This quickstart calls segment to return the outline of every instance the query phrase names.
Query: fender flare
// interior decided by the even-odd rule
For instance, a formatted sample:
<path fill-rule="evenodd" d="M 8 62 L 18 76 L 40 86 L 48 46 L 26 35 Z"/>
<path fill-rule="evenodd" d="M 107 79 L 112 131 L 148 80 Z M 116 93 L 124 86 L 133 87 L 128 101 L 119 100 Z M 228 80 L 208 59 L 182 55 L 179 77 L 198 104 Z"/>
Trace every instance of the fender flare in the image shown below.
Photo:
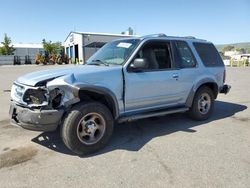
<path fill-rule="evenodd" d="M 219 88 L 218 89 L 218 85 L 215 80 L 214 80 L 210 78 L 206 78 L 204 79 L 203 79 L 199 81 L 194 85 L 189 93 L 188 97 L 186 101 L 186 105 L 187 107 L 191 107 L 193 102 L 194 97 L 196 92 L 202 85 L 209 84 L 213 84 L 217 86 L 217 92 Z"/>
<path fill-rule="evenodd" d="M 83 90 L 84 91 L 88 91 L 100 94 L 105 96 L 108 101 L 111 102 L 112 108 L 114 119 L 117 119 L 119 116 L 119 109 L 118 102 L 116 96 L 111 90 L 101 86 L 92 85 L 82 84 L 77 84 L 76 86 L 75 84 L 75 89 L 74 93 L 79 97 L 79 92 Z"/>

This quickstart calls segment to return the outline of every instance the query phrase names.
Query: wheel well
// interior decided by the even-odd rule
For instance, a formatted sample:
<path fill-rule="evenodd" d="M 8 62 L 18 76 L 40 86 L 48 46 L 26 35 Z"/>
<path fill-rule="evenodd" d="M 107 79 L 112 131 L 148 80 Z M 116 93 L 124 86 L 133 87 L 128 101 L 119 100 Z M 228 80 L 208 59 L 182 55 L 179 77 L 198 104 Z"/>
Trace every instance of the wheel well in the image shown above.
<path fill-rule="evenodd" d="M 218 94 L 218 85 L 217 84 L 212 82 L 207 82 L 209 83 L 205 83 L 200 86 L 199 87 L 197 90 L 200 88 L 205 86 L 210 88 L 212 91 L 214 95 L 215 100 L 216 99 Z"/>
<path fill-rule="evenodd" d="M 96 101 L 101 103 L 108 107 L 112 114 L 115 119 L 118 116 L 115 102 L 111 96 L 107 94 L 99 92 L 93 91 L 83 90 L 79 90 L 79 97 L 81 102 L 84 101 Z"/>

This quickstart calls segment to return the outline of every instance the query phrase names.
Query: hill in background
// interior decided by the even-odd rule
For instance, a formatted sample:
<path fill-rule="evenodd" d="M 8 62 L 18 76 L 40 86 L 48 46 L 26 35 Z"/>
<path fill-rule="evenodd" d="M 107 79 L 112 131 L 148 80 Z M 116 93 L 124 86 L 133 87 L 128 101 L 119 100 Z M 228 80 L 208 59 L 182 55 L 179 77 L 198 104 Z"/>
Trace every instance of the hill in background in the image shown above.
<path fill-rule="evenodd" d="M 235 47 L 233 48 L 242 48 L 247 49 L 245 48 L 250 48 L 250 42 L 242 42 L 244 43 L 239 43 L 225 44 L 221 44 L 215 45 L 218 51 L 221 52 L 222 50 L 225 46 L 230 46 L 228 45 L 233 46 Z"/>

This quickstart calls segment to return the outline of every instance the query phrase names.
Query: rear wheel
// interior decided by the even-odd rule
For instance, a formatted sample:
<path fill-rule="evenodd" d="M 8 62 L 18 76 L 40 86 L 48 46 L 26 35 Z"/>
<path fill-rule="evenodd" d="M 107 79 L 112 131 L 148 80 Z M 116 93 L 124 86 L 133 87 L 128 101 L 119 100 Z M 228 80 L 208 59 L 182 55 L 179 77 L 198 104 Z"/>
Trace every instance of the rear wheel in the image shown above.
<path fill-rule="evenodd" d="M 66 117 L 61 129 L 61 134 L 63 141 L 68 148 L 74 152 L 81 155 L 84 154 L 89 154 L 94 152 L 100 149 L 106 145 L 110 138 L 112 134 L 113 130 L 113 118 L 111 113 L 108 108 L 104 105 L 100 103 L 96 102 L 92 102 L 85 104 L 81 103 L 77 105 L 70 111 Z"/>
<path fill-rule="evenodd" d="M 194 97 L 192 106 L 189 111 L 189 114 L 192 119 L 199 120 L 205 120 L 209 118 L 213 110 L 214 102 L 214 95 L 212 91 L 209 87 L 201 87 L 196 93 Z"/>

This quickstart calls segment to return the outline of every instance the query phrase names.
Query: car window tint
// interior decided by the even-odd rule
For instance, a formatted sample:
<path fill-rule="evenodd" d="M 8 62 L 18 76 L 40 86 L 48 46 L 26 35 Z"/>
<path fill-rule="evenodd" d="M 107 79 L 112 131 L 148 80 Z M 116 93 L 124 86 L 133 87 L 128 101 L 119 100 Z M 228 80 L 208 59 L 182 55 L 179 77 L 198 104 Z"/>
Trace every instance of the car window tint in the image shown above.
<path fill-rule="evenodd" d="M 213 44 L 209 43 L 204 43 L 197 42 L 193 43 L 196 50 L 204 65 L 209 67 L 218 66 L 224 66 L 224 64 L 218 52 Z"/>

